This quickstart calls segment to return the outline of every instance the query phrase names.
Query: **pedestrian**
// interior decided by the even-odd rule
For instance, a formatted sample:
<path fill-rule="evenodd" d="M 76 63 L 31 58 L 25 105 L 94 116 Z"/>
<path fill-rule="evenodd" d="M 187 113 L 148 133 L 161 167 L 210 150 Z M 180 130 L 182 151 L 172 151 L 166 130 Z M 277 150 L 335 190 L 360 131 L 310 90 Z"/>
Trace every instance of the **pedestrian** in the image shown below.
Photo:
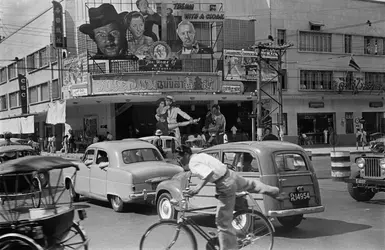
<path fill-rule="evenodd" d="M 61 152 L 66 154 L 68 153 L 69 143 L 68 137 L 70 136 L 66 135 L 63 137 L 62 143 L 62 147 Z"/>
<path fill-rule="evenodd" d="M 364 150 L 365 145 L 366 147 L 367 141 L 367 137 L 366 139 L 367 135 L 367 132 L 363 129 L 362 128 L 361 133 L 362 133 L 361 140 L 362 149 Z"/>
<path fill-rule="evenodd" d="M 265 134 L 262 140 L 264 141 L 279 140 L 278 137 L 271 133 L 271 129 L 270 128 L 266 128 L 265 131 L 265 133 L 263 134 Z"/>
<path fill-rule="evenodd" d="M 357 129 L 356 134 L 356 149 L 357 151 L 360 143 L 361 143 L 362 137 L 362 133 L 360 129 Z"/>
<path fill-rule="evenodd" d="M 155 133 L 155 137 L 153 141 L 153 145 L 159 150 L 163 157 L 166 157 L 166 154 L 163 149 L 163 142 L 161 137 L 163 134 L 161 130 L 159 128 Z"/>
<path fill-rule="evenodd" d="M 234 124 L 231 129 L 232 133 L 232 137 L 233 141 L 236 141 L 236 137 L 237 131 L 238 130 L 236 126 Z"/>
<path fill-rule="evenodd" d="M 76 150 L 75 137 L 72 130 L 70 130 L 72 129 L 68 130 L 69 136 L 68 140 L 69 144 L 69 151 L 70 153 L 74 153 Z"/>
<path fill-rule="evenodd" d="M 226 120 L 224 116 L 220 111 L 220 107 L 217 103 L 212 106 L 211 114 L 212 118 L 211 119 L 212 122 L 210 123 L 208 129 L 206 126 L 201 130 L 204 132 L 208 132 L 210 136 L 210 137 L 207 141 L 208 146 L 212 145 L 221 144 L 223 143 L 223 136 L 225 133 L 226 124 Z"/>
<path fill-rule="evenodd" d="M 106 137 L 107 141 L 112 141 L 113 139 L 113 137 L 110 132 L 107 131 L 107 136 Z"/>
<path fill-rule="evenodd" d="M 185 170 L 189 171 L 203 181 L 193 188 L 184 191 L 185 194 L 189 196 L 193 196 L 199 193 L 202 188 L 209 182 L 215 184 L 218 197 L 218 201 L 216 215 L 216 223 L 218 231 L 218 237 L 221 250 L 231 250 L 238 249 L 236 236 L 232 225 L 233 217 L 233 213 L 235 205 L 237 192 L 247 191 L 253 193 L 264 194 L 278 200 L 283 200 L 287 195 L 283 193 L 280 193 L 279 188 L 265 184 L 257 180 L 246 179 L 231 170 L 224 164 L 216 158 L 205 153 L 192 154 L 191 148 L 185 145 L 181 145 L 176 151 L 178 154 L 178 159 Z"/>
<path fill-rule="evenodd" d="M 13 143 L 11 142 L 12 134 L 11 132 L 6 132 L 4 133 L 4 137 L 6 144 L 4 145 L 9 146 L 7 145 L 12 145 Z"/>

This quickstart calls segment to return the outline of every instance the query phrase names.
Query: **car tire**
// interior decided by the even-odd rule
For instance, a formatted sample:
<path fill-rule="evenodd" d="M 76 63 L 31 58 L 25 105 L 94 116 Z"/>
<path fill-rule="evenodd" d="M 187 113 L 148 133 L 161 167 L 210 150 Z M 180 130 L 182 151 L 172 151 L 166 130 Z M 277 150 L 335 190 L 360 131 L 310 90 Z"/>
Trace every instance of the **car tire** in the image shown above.
<path fill-rule="evenodd" d="M 370 190 L 366 188 L 361 187 L 357 187 L 357 185 L 352 183 L 348 183 L 347 185 L 349 194 L 351 195 L 351 197 L 357 201 L 362 202 L 368 201 L 372 199 L 374 197 L 375 193 Z"/>
<path fill-rule="evenodd" d="M 299 215 L 288 216 L 282 217 L 277 217 L 277 219 L 282 226 L 289 229 L 297 227 L 302 222 L 303 218 L 303 214 L 299 214 Z"/>
<path fill-rule="evenodd" d="M 125 208 L 125 205 L 123 201 L 119 196 L 111 195 L 109 198 L 110 202 L 112 207 L 115 212 L 123 212 Z"/>
<path fill-rule="evenodd" d="M 68 186 L 70 197 L 73 203 L 74 202 L 79 202 L 80 200 L 80 195 L 77 193 L 76 192 L 73 184 L 72 181 L 68 180 L 67 181 L 69 182 Z"/>
<path fill-rule="evenodd" d="M 157 203 L 157 212 L 160 219 L 177 219 L 178 213 L 176 209 L 171 205 L 171 200 L 172 198 L 170 194 L 168 193 L 162 193 L 159 197 Z"/>

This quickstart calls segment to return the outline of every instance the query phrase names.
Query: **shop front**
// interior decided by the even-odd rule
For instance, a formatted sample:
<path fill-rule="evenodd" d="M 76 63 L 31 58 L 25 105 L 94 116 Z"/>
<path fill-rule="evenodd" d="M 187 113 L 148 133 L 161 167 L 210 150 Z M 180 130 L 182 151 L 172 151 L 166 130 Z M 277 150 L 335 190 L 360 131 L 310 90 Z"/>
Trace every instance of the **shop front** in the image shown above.
<path fill-rule="evenodd" d="M 297 116 L 298 136 L 300 145 L 326 144 L 330 143 L 329 138 L 330 134 L 335 131 L 335 113 L 298 113 Z"/>

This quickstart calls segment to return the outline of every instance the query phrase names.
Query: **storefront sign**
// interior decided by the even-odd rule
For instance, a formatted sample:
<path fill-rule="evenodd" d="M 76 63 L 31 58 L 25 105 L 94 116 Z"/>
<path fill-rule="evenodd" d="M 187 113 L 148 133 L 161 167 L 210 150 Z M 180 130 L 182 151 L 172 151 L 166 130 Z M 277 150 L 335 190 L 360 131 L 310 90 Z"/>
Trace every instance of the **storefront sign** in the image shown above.
<path fill-rule="evenodd" d="M 123 75 L 110 76 L 104 75 L 93 75 L 92 82 L 92 94 L 136 93 L 145 92 L 162 92 L 173 91 L 184 92 L 188 91 L 201 92 L 213 92 L 218 91 L 218 76 L 178 75 L 165 75 L 155 74 L 153 75 L 139 75 L 141 76 Z"/>
<path fill-rule="evenodd" d="M 139 71 L 182 71 L 182 61 L 180 60 L 140 60 L 139 63 Z"/>
<path fill-rule="evenodd" d="M 194 3 L 176 3 L 172 4 L 174 5 L 174 10 L 193 10 L 194 8 Z"/>
<path fill-rule="evenodd" d="M 239 85 L 222 85 L 222 89 L 221 87 L 222 92 L 227 93 L 241 93 L 242 91 L 242 87 Z"/>
<path fill-rule="evenodd" d="M 81 86 L 72 87 L 71 90 L 72 96 L 75 97 L 87 96 L 88 95 L 88 91 L 87 84 L 86 86 L 80 87 Z"/>
<path fill-rule="evenodd" d="M 28 109 L 27 92 L 27 81 L 25 76 L 20 74 L 18 74 L 18 78 L 20 94 L 20 104 L 22 112 L 22 114 L 28 114 Z"/>
<path fill-rule="evenodd" d="M 383 107 L 383 102 L 370 102 L 369 105 L 369 107 L 374 108 L 378 108 Z"/>
<path fill-rule="evenodd" d="M 324 102 L 309 102 L 309 108 L 324 108 Z"/>
<path fill-rule="evenodd" d="M 192 22 L 220 22 L 224 21 L 225 17 L 225 16 L 224 12 L 204 11 L 184 11 L 182 15 L 183 20 L 188 20 Z"/>
<path fill-rule="evenodd" d="M 63 10 L 62 5 L 58 2 L 53 1 L 53 40 L 53 44 L 55 48 L 62 48 L 64 47 L 64 43 L 63 16 Z"/>

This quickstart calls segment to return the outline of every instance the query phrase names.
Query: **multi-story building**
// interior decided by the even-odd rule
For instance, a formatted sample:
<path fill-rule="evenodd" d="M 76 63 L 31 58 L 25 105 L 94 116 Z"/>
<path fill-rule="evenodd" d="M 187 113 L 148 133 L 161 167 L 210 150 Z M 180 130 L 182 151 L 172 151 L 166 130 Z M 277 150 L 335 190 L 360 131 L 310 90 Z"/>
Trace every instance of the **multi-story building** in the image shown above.
<path fill-rule="evenodd" d="M 27 59 L 43 48 L 50 52 L 50 33 L 53 13 L 51 9 L 28 24 L 0 44 L 1 57 L 12 59 L 16 57 L 33 62 L 36 69 L 26 72 L 29 87 L 30 113 L 35 114 L 40 136 L 48 136 L 44 123 L 49 102 L 61 97 L 67 101 L 66 121 L 78 135 L 89 137 L 109 131 L 117 138 L 129 137 L 138 130 L 141 135 L 153 133 L 156 121 L 154 117 L 158 98 L 172 94 L 181 108 L 192 116 L 205 118 L 208 106 L 218 102 L 227 119 L 228 130 L 235 125 L 249 132 L 251 124 L 248 116 L 257 101 L 254 92 L 256 84 L 243 78 L 228 78 L 228 62 L 223 55 L 223 50 L 247 50 L 253 44 L 266 41 L 269 34 L 273 36 L 275 43 L 291 42 L 295 45 L 289 48 L 284 58 L 282 84 L 285 140 L 297 143 L 301 135 L 305 134 L 315 143 L 324 143 L 324 130 L 335 130 L 339 136 L 339 144 L 352 144 L 355 140 L 356 121 L 365 119 L 364 128 L 369 132 L 385 132 L 384 91 L 385 26 L 384 5 L 370 1 L 331 0 L 315 1 L 279 0 L 269 1 L 263 0 L 187 1 L 148 1 L 152 10 L 160 15 L 160 26 L 154 24 L 151 30 L 145 28 L 146 41 L 167 46 L 160 46 L 169 57 L 156 56 L 150 53 L 150 59 L 140 52 L 138 45 L 149 45 L 150 51 L 156 47 L 135 39 L 134 28 L 130 26 L 134 17 L 126 13 L 139 10 L 134 0 L 117 2 L 111 1 L 114 9 L 101 7 L 102 1 L 66 0 L 62 2 L 65 11 L 66 47 L 62 68 L 63 78 L 59 79 L 57 59 L 53 59 L 43 66 L 38 59 Z M 91 31 L 102 26 L 92 20 L 96 12 L 122 18 L 125 47 L 112 57 L 95 44 Z M 14 63 L 10 61 L 1 71 L 1 105 L 0 118 L 5 119 L 22 115 L 14 100 L 10 106 L 11 94 L 18 90 L 17 79 L 9 76 Z M 193 24 L 196 38 L 199 42 L 199 53 L 195 53 L 195 47 L 184 53 L 176 30 L 181 19 L 187 19 Z M 264 109 L 271 111 L 273 125 L 277 120 L 277 104 L 264 94 Z M 276 83 L 263 84 L 265 91 L 274 97 L 278 95 Z M 187 133 L 197 133 L 201 128 L 197 126 L 189 126 L 182 130 Z M 362 70 L 354 70 L 349 64 L 351 55 Z M 37 46 L 21 47 L 21 41 L 29 41 Z M 244 74 L 244 63 L 238 63 L 240 74 Z M 44 91 L 46 81 L 50 91 L 47 98 Z M 31 36 L 27 30 L 41 31 L 41 38 L 36 31 Z M 58 126 L 54 132 L 64 130 L 63 126 Z M 37 95 L 32 89 L 37 85 Z M 56 79 L 63 80 L 56 86 Z M 40 58 L 51 58 L 51 54 Z M 172 64 L 169 59 L 176 59 Z"/>

